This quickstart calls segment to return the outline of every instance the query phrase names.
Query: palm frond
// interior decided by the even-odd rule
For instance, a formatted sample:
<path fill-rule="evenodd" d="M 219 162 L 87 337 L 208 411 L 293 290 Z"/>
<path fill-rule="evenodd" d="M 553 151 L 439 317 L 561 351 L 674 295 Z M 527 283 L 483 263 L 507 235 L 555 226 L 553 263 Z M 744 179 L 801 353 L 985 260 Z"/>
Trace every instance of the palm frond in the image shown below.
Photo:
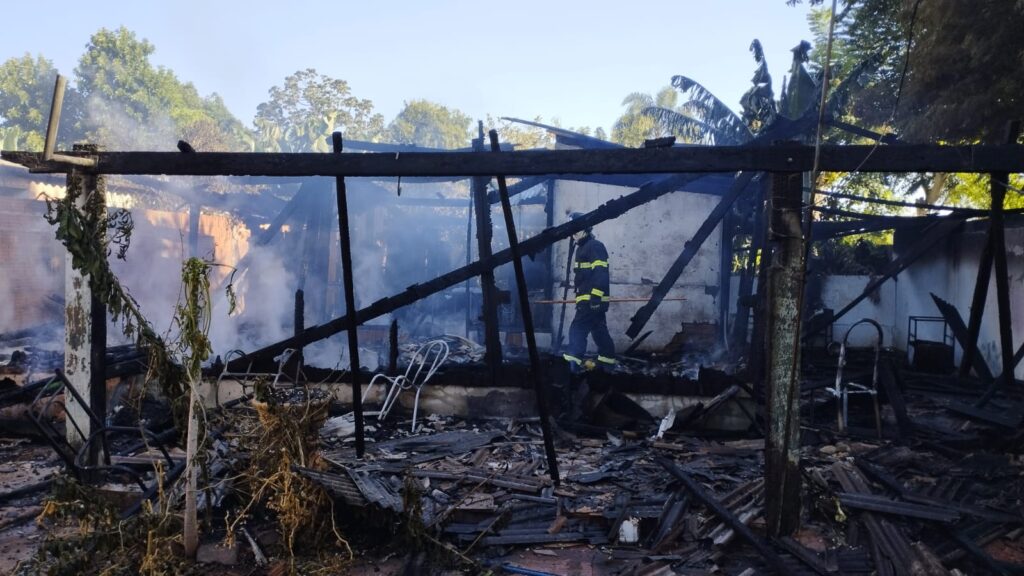
<path fill-rule="evenodd" d="M 654 120 L 663 133 L 675 136 L 680 140 L 687 143 L 711 145 L 737 145 L 745 143 L 748 138 L 738 138 L 734 131 L 724 131 L 715 126 L 674 110 L 657 106 L 645 108 L 642 112 L 643 115 Z"/>
<path fill-rule="evenodd" d="M 694 119 L 708 125 L 724 135 L 728 135 L 729 140 L 735 142 L 744 142 L 750 139 L 752 135 L 749 129 L 735 113 L 708 90 L 699 83 L 685 76 L 677 75 L 672 77 L 672 86 L 679 90 L 687 101 L 683 106 L 692 111 Z"/>
<path fill-rule="evenodd" d="M 756 63 L 761 63 L 765 60 L 764 55 L 763 47 L 758 39 L 754 39 L 751 44 L 749 49 L 753 53 L 754 57 Z"/>

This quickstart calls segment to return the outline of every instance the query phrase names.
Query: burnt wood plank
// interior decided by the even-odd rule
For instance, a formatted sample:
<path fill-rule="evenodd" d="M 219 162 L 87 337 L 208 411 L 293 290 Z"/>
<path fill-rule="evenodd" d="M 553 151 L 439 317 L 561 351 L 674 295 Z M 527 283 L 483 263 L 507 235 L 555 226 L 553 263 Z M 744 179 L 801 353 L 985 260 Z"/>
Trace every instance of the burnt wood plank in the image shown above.
<path fill-rule="evenodd" d="M 772 146 L 703 146 L 639 149 L 535 150 L 497 154 L 483 152 L 395 153 L 255 153 L 203 152 L 188 154 L 173 152 L 129 152 L 67 153 L 73 156 L 91 156 L 97 159 L 95 174 L 135 174 L 261 176 L 489 176 L 497 174 L 512 176 L 597 173 L 609 174 L 763 171 L 776 172 L 810 172 L 814 163 L 814 146 L 777 145 Z M 853 145 L 821 145 L 820 170 L 827 172 L 1024 172 L 1024 145 L 980 145 L 968 146 L 912 145 L 895 146 Z M 2 158 L 28 167 L 35 172 L 69 172 L 71 166 L 56 161 L 44 162 L 41 153 L 3 151 Z"/>

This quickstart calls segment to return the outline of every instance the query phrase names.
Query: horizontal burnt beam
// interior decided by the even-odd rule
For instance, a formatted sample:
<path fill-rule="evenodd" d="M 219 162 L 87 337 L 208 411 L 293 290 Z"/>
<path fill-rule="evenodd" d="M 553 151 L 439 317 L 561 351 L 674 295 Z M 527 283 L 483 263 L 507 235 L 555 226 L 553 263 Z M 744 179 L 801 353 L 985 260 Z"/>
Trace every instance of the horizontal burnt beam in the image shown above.
<path fill-rule="evenodd" d="M 397 153 L 254 153 L 100 152 L 88 155 L 97 159 L 96 167 L 88 171 L 103 174 L 157 174 L 174 175 L 383 177 L 390 176 L 512 176 L 581 174 L 691 173 L 753 171 L 784 172 L 811 171 L 814 158 L 814 147 L 790 144 L 765 146 L 702 146 L 644 149 L 534 150 L 496 154 L 481 152 Z M 826 145 L 821 147 L 819 169 L 828 172 L 909 172 L 932 171 L 955 172 L 1024 172 L 1024 145 L 996 145 L 950 146 L 930 145 L 854 146 Z M 41 153 L 4 151 L 1 158 L 26 166 L 34 172 L 68 172 L 72 166 L 54 161 L 44 162 Z"/>

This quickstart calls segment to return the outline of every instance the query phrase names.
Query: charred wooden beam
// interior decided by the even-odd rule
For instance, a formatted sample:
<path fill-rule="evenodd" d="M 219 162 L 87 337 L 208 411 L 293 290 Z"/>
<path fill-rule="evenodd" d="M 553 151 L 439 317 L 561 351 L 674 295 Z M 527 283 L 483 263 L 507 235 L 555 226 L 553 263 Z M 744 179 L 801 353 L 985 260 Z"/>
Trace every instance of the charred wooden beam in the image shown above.
<path fill-rule="evenodd" d="M 654 200 L 678 188 L 696 177 L 691 175 L 675 175 L 646 185 L 631 194 L 611 200 L 581 217 L 547 229 L 519 244 L 522 256 L 534 254 L 556 242 L 569 237 L 575 233 L 621 215 L 636 207 Z M 357 323 L 363 323 L 451 287 L 511 261 L 512 254 L 510 249 L 505 249 L 486 259 L 477 260 L 473 263 L 423 283 L 410 286 L 403 292 L 377 301 L 356 313 L 354 317 Z M 277 342 L 232 361 L 229 365 L 229 369 L 243 369 L 251 360 L 276 356 L 286 349 L 310 344 L 349 329 L 352 316 L 348 314 L 320 325 L 308 328 L 302 335 Z"/>
<path fill-rule="evenodd" d="M 964 351 L 959 370 L 959 376 L 964 377 L 969 376 L 976 352 L 977 340 L 979 336 L 981 323 L 986 303 L 991 274 L 993 259 L 992 227 L 991 222 L 986 233 L 985 244 L 980 256 L 978 273 L 973 294 L 966 340 L 963 344 Z"/>
<path fill-rule="evenodd" d="M 1002 374 L 996 380 L 995 379 L 983 395 L 974 406 L 981 407 L 988 403 L 1000 386 L 1008 380 L 1013 380 L 1013 372 L 1024 358 L 1024 343 L 1017 349 L 1012 359 L 1011 368 L 1011 372 Z"/>
<path fill-rule="evenodd" d="M 631 319 L 631 323 L 625 333 L 631 338 L 636 338 L 679 277 L 707 239 L 732 207 L 736 200 L 747 188 L 755 174 L 751 172 L 745 172 L 738 175 L 729 191 L 719 202 L 707 217 L 690 240 L 686 241 L 683 250 L 666 273 L 660 283 L 655 287 L 649 301 L 637 311 Z"/>
<path fill-rule="evenodd" d="M 899 384 L 899 377 L 896 366 L 891 360 L 885 360 L 880 364 L 879 378 L 895 416 L 900 434 L 904 438 L 910 437 L 914 431 L 914 426 L 908 414 L 905 402 Z"/>
<path fill-rule="evenodd" d="M 336 182 L 336 194 L 340 239 L 340 247 L 343 271 L 343 285 L 346 304 L 347 317 L 357 319 L 348 332 L 347 337 L 349 351 L 353 409 L 354 413 L 357 457 L 362 458 L 365 450 L 365 441 L 359 355 L 357 335 L 358 331 L 355 327 L 359 326 L 355 303 L 353 267 L 345 181 L 343 176 L 338 176 Z M 342 154 L 342 136 L 340 132 L 333 132 L 332 137 L 333 150 L 335 154 Z"/>
<path fill-rule="evenodd" d="M 766 339 L 766 364 L 768 423 L 765 452 L 766 519 L 768 533 L 775 537 L 791 534 L 799 527 L 801 496 L 799 400 L 800 396 L 800 330 L 802 277 L 805 246 L 802 228 L 802 173 L 777 173 L 772 175 L 772 191 L 769 209 L 769 241 L 774 247 L 767 284 L 766 334 L 772 335 Z"/>
<path fill-rule="evenodd" d="M 533 150 L 494 155 L 483 152 L 397 153 L 254 153 L 202 152 L 191 154 L 172 152 L 116 152 L 78 153 L 72 156 L 93 157 L 98 162 L 87 171 L 103 174 L 164 174 L 169 175 L 334 176 L 487 176 L 495 174 L 514 176 L 599 173 L 603 174 L 726 172 L 749 171 L 787 172 L 811 171 L 816 147 L 801 145 L 748 146 L 699 146 L 666 148 L 563 150 Z M 825 172 L 1024 172 L 1024 145 L 987 145 L 953 146 L 904 144 L 899 146 L 851 145 L 821 145 L 819 168 Z M 25 166 L 34 172 L 66 173 L 72 168 L 63 162 L 44 161 L 41 153 L 4 151 L 1 158 Z"/>
<path fill-rule="evenodd" d="M 757 535 L 725 506 L 704 490 L 696 481 L 691 478 L 674 462 L 662 457 L 657 457 L 655 461 L 682 483 L 693 496 L 707 507 L 740 536 L 753 546 L 766 561 L 770 567 L 780 574 L 786 574 L 791 573 L 783 560 L 771 547 L 767 542 Z"/>
<path fill-rule="evenodd" d="M 516 233 L 515 224 L 505 177 L 499 174 L 497 178 L 508 239 L 513 262 L 521 311 L 531 368 L 530 375 L 533 385 L 546 453 L 549 476 L 555 484 L 560 484 L 550 416 L 547 401 L 548 396 L 542 379 L 540 359 L 535 337 L 531 306 L 522 263 L 522 255 Z M 489 135 L 492 152 L 501 152 L 496 130 L 490 130 Z"/>
<path fill-rule="evenodd" d="M 1009 177 L 1008 172 L 994 172 L 990 175 L 991 185 L 991 213 L 990 220 L 992 249 L 997 301 L 1002 372 L 1010 381 L 1013 377 L 1013 342 L 1008 272 L 1004 220 L 1004 203 Z M 1007 139 L 1012 142 L 1016 141 L 1020 126 L 1018 121 L 1009 127 Z"/>
<path fill-rule="evenodd" d="M 482 306 L 481 315 L 484 327 L 485 362 L 489 369 L 492 384 L 498 381 L 502 355 L 498 321 L 498 296 L 493 269 L 480 273 L 480 282 L 482 293 Z M 471 190 L 474 200 L 475 215 L 477 224 L 477 237 L 478 255 L 481 260 L 492 256 L 492 245 L 493 227 L 490 208 L 486 190 L 488 178 L 478 177 L 472 179 Z M 483 135 L 481 126 L 479 137 L 473 140 L 474 149 L 483 150 Z"/>
<path fill-rule="evenodd" d="M 965 351 L 967 348 L 967 329 L 959 312 L 953 305 L 932 293 L 931 296 L 941 314 L 948 324 L 953 333 L 954 337 Z M 994 377 L 986 361 L 977 348 L 973 349 L 973 360 L 972 365 L 975 371 L 984 382 L 992 382 Z"/>

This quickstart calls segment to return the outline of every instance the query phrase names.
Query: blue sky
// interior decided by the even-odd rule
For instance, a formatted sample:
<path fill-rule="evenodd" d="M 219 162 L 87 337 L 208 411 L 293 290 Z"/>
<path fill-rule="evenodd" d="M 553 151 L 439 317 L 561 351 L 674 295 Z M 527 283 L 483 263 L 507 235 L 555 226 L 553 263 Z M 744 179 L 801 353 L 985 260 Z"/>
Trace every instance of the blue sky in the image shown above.
<path fill-rule="evenodd" d="M 756 67 L 748 50 L 752 38 L 761 39 L 777 91 L 792 58 L 789 50 L 803 39 L 811 40 L 806 5 L 789 8 L 784 0 L 633 0 L 629 1 L 525 0 L 494 2 L 463 0 L 409 0 L 270 2 L 265 0 L 79 1 L 52 0 L 41 4 L 13 2 L 4 7 L 5 25 L 0 37 L 0 61 L 27 53 L 49 57 L 63 74 L 70 76 L 91 34 L 102 27 L 127 27 L 156 46 L 152 61 L 173 70 L 180 79 L 192 82 L 201 94 L 220 93 L 233 113 L 248 126 L 270 87 L 281 83 L 286 76 L 305 67 L 348 81 L 355 96 L 370 99 L 388 121 L 401 110 L 404 101 L 423 98 L 459 109 L 478 120 L 485 115 L 558 118 L 564 126 L 610 127 L 622 111 L 621 100 L 631 92 L 655 93 L 670 82 L 671 75 L 684 74 L 702 83 L 735 111 Z"/>

